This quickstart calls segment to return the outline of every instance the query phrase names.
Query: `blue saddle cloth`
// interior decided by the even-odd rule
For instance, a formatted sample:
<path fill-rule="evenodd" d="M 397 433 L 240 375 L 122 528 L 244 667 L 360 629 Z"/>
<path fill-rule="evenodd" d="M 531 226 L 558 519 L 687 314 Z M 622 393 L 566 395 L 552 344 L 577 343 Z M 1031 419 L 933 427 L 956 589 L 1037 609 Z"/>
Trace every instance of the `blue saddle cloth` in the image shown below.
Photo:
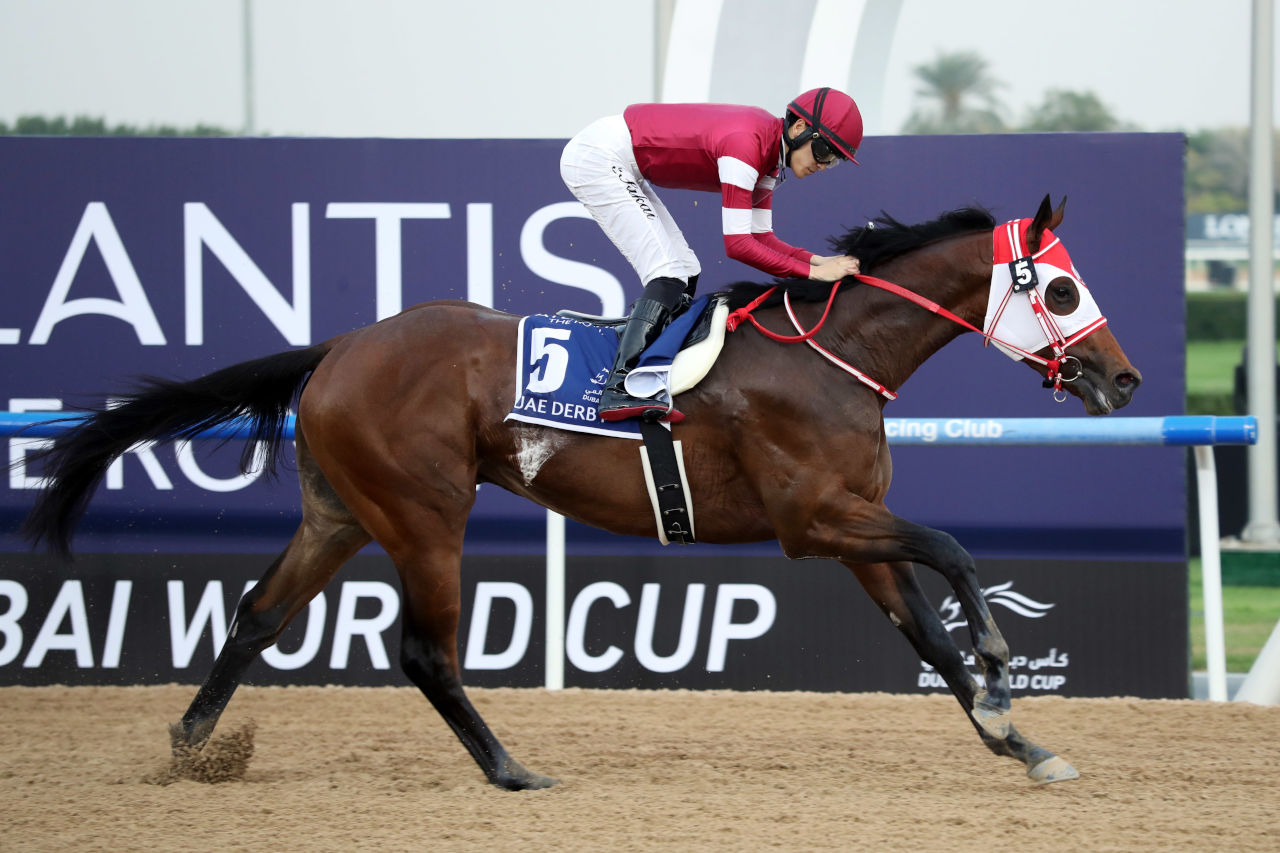
<path fill-rule="evenodd" d="M 538 314 L 522 318 L 519 328 L 516 371 L 516 398 L 507 419 L 581 432 L 641 439 L 639 420 L 608 422 L 600 420 L 598 412 L 599 400 L 618 350 L 618 333 L 613 329 L 569 318 Z M 674 320 L 640 358 L 639 366 L 670 365 L 709 304 L 709 296 L 694 301 L 690 309 Z"/>

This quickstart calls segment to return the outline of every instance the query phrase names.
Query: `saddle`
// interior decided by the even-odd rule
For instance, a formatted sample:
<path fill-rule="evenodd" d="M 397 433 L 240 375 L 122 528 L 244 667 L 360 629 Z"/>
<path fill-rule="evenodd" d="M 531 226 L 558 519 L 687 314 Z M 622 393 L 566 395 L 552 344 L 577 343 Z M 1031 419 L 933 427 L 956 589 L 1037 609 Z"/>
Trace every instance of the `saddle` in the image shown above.
<path fill-rule="evenodd" d="M 654 383 L 653 374 L 660 371 L 668 374 L 664 385 L 672 396 L 692 389 L 706 376 L 723 347 L 729 311 L 726 298 L 719 294 L 708 297 L 702 305 L 696 300 L 690 310 L 699 311 L 669 366 L 665 366 L 671 345 L 666 331 L 641 359 L 637 368 L 628 379 L 628 390 L 632 391 L 631 384 L 632 376 L 642 385 Z M 566 310 L 557 311 L 557 316 L 619 331 L 626 323 L 627 317 L 607 317 Z M 675 320 L 669 330 L 688 322 L 688 317 L 683 315 Z M 641 386 L 640 391 L 650 390 Z M 660 361 L 663 366 L 655 368 Z M 643 393 L 637 396 L 651 396 Z"/>

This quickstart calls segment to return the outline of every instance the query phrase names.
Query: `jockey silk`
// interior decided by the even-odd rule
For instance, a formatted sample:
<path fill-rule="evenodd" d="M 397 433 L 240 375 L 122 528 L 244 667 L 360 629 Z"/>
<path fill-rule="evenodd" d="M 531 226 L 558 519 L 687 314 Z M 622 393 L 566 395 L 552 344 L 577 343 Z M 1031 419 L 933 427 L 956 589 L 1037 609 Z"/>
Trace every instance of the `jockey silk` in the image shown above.
<path fill-rule="evenodd" d="M 633 104 L 623 112 L 630 131 L 634 155 L 643 177 L 655 186 L 716 192 L 721 194 L 724 243 L 726 255 L 775 276 L 808 278 L 811 252 L 785 243 L 772 232 L 772 193 L 780 177 L 783 120 L 760 108 L 719 104 Z"/>
<path fill-rule="evenodd" d="M 812 252 L 783 243 L 772 231 L 772 193 L 780 178 L 782 120 L 756 108 L 706 104 L 646 104 L 629 106 L 624 115 L 598 120 L 569 141 L 561 157 L 561 172 L 566 184 L 635 269 L 644 283 L 662 275 L 687 280 L 702 267 L 653 187 L 666 187 L 717 192 L 721 198 L 722 230 L 726 255 L 777 277 L 808 277 Z"/>

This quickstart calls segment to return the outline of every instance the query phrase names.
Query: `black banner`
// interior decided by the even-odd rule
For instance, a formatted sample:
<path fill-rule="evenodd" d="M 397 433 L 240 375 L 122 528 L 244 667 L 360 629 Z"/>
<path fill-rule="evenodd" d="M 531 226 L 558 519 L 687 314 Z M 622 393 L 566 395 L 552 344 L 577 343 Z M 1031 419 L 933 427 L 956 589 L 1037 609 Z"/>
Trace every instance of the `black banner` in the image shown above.
<path fill-rule="evenodd" d="M 566 582 L 566 685 L 599 688 L 708 688 L 840 691 L 934 692 L 947 689 L 867 597 L 849 572 L 834 562 L 717 555 L 706 557 L 570 557 Z M 69 567 L 41 555 L 0 555 L 0 685 L 200 683 L 207 674 L 242 592 L 264 572 L 271 558 L 241 555 L 102 555 L 82 557 Z M 1174 563 L 986 560 L 978 566 L 987 601 L 1012 650 L 1011 674 L 1016 695 L 1179 697 L 1188 696 L 1188 604 L 1185 566 Z M 406 685 L 398 664 L 400 599 L 397 575 L 385 556 L 362 555 L 353 560 L 250 670 L 248 684 Z M 540 686 L 545 680 L 544 564 L 542 557 L 483 556 L 465 558 L 459 645 L 465 683 L 484 686 Z M 921 581 L 963 651 L 969 651 L 968 631 L 944 581 L 926 572 Z"/>

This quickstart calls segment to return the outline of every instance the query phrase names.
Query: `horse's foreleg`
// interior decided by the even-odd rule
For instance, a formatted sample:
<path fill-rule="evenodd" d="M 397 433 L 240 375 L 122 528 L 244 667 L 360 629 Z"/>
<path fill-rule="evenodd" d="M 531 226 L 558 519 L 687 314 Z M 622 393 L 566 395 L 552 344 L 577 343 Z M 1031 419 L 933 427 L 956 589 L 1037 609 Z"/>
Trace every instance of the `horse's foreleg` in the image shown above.
<path fill-rule="evenodd" d="M 984 686 L 979 689 L 972 703 L 970 713 L 975 722 L 995 738 L 1002 739 L 1007 735 L 1011 697 L 1009 678 L 1009 649 L 983 596 L 973 558 L 948 534 L 898 518 L 881 507 L 866 505 L 858 520 L 868 528 L 856 532 L 868 550 L 890 552 L 889 562 L 911 562 L 924 565 L 940 573 L 950 585 L 967 620 L 972 647 L 984 678 Z M 882 538 L 887 531 L 893 537 L 887 542 Z"/>
<path fill-rule="evenodd" d="M 965 701 L 969 688 L 962 685 L 960 694 L 972 721 L 994 742 L 1009 744 L 1013 731 L 1010 715 L 1009 651 L 982 594 L 973 559 L 950 535 L 894 516 L 882 504 L 832 492 L 835 499 L 813 508 L 813 513 L 802 527 L 779 529 L 779 539 L 788 556 L 833 557 L 849 563 L 917 563 L 939 572 L 949 583 L 967 619 L 972 646 L 984 678 L 984 685 L 977 687 L 970 701 Z M 1053 775 L 1062 768 L 1050 767 L 1041 772 Z M 924 599 L 918 590 L 911 598 Z"/>
<path fill-rule="evenodd" d="M 911 563 L 883 564 L 847 564 L 872 599 L 904 635 L 922 659 L 939 673 L 966 712 L 984 742 L 994 753 L 1014 758 L 1026 765 L 1028 776 L 1039 783 L 1076 778 L 1078 774 L 1067 762 L 1021 735 L 1010 721 L 1002 737 L 989 732 L 971 713 L 981 687 L 964 665 L 962 656 L 937 612 L 928 602 Z"/>
<path fill-rule="evenodd" d="M 1001 738 L 1010 707 L 1009 650 L 984 599 L 973 559 L 951 535 L 896 517 L 882 505 L 842 493 L 839 499 L 815 508 L 815 515 L 794 532 L 780 529 L 779 538 L 786 554 L 793 557 L 830 557 L 851 563 L 909 562 L 924 565 L 940 573 L 951 586 L 966 617 L 974 651 L 985 677 L 985 687 L 976 695 L 971 713 L 984 729 Z"/>
<path fill-rule="evenodd" d="M 474 759 L 492 784 L 508 790 L 539 789 L 556 784 L 556 780 L 528 770 L 510 756 L 468 699 L 462 685 L 457 650 L 456 635 L 460 606 L 460 540 L 456 548 L 434 547 L 407 565 L 396 562 L 401 571 L 404 596 L 403 633 L 401 648 L 401 664 L 406 674 L 433 705 Z M 461 540 L 460 527 L 456 539 Z"/>
<path fill-rule="evenodd" d="M 1005 739 L 1010 728 L 1011 689 L 1009 679 L 1009 650 L 983 595 L 973 559 L 950 535 L 918 526 L 921 540 L 931 541 L 928 564 L 944 576 L 952 588 L 966 618 L 973 649 L 984 677 L 984 684 L 973 699 L 971 717 L 982 729 L 997 739 Z"/>
<path fill-rule="evenodd" d="M 972 709 L 974 700 L 981 686 L 965 666 L 962 654 L 936 612 L 928 602 L 910 563 L 894 563 L 861 564 L 846 562 L 868 595 L 911 644 L 921 659 L 938 672 L 966 711 Z"/>

